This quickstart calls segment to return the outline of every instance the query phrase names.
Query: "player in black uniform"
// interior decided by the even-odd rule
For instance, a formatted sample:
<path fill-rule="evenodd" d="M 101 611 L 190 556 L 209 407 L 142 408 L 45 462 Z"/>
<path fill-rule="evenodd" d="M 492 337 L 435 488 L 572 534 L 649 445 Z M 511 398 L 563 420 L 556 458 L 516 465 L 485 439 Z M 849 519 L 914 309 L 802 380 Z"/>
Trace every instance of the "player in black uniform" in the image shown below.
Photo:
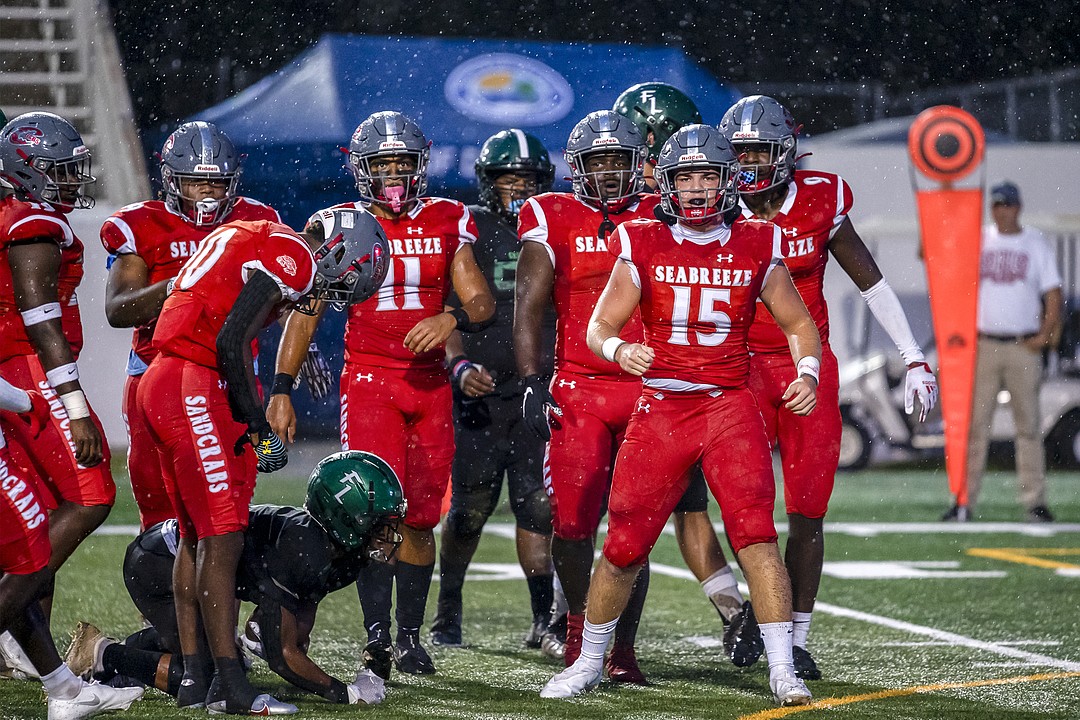
<path fill-rule="evenodd" d="M 515 516 L 518 558 L 528 582 L 533 618 L 524 643 L 537 648 L 547 628 L 552 600 L 553 571 L 550 557 L 551 515 L 542 477 L 544 442 L 522 424 L 523 389 L 515 367 L 512 340 L 515 275 L 520 244 L 517 235 L 517 212 L 528 198 L 551 189 L 555 172 L 547 151 L 537 138 L 517 128 L 500 131 L 484 142 L 475 166 L 480 191 L 479 204 L 469 206 L 480 232 L 472 251 L 496 298 L 496 320 L 486 331 L 465 336 L 455 332 L 445 345 L 455 395 L 454 412 L 456 447 L 452 473 L 452 498 L 440 549 L 440 586 L 437 615 L 431 630 L 434 645 L 461 646 L 462 588 L 466 571 L 476 550 L 483 527 L 499 501 L 504 471 L 507 477 L 510 505 Z M 546 324 L 548 349 L 554 346 L 554 315 Z M 550 375 L 553 359 L 546 358 L 546 372 Z"/>
<path fill-rule="evenodd" d="M 253 505 L 237 576 L 237 598 L 256 604 L 243 643 L 266 661 L 270 668 L 294 685 L 336 703 L 378 704 L 385 697 L 384 680 L 389 674 L 391 657 L 365 657 L 366 665 L 349 685 L 328 675 L 306 654 L 319 603 L 327 594 L 355 583 L 361 568 L 369 561 L 388 561 L 401 540 L 395 529 L 406 511 L 402 489 L 391 467 L 372 453 L 349 451 L 329 455 L 311 471 L 304 508 Z M 170 577 L 178 539 L 175 519 L 150 527 L 130 544 L 124 562 L 125 583 L 133 600 L 151 626 L 120 643 L 105 636 L 95 626 L 80 622 L 67 657 L 74 671 L 103 681 L 122 674 L 175 696 L 183 674 Z"/>

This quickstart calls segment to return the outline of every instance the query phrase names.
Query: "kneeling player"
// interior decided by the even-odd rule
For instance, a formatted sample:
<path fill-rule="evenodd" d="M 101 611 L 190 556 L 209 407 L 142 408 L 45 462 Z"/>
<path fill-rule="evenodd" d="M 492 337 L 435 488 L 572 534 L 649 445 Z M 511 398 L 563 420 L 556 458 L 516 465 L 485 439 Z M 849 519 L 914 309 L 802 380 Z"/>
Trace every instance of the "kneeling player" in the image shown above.
<path fill-rule="evenodd" d="M 244 537 L 244 547 L 237 573 L 237 598 L 256 604 L 244 643 L 267 662 L 272 670 L 296 686 L 339 704 L 378 704 L 386 697 L 383 681 L 390 668 L 364 667 L 350 685 L 333 678 L 309 657 L 308 649 L 318 605 L 328 594 L 356 582 L 360 569 L 370 561 L 387 562 L 398 545 L 397 525 L 406 511 L 401 487 L 393 470 L 374 454 L 348 450 L 323 459 L 311 473 L 304 508 L 254 505 Z M 183 672 L 171 585 L 171 571 L 178 537 L 175 519 L 150 527 L 130 544 L 124 562 L 125 582 L 133 600 L 152 627 L 129 636 L 122 644 L 105 636 L 92 625 L 81 623 L 66 659 L 76 673 L 91 673 L 103 681 L 121 673 L 176 696 Z"/>

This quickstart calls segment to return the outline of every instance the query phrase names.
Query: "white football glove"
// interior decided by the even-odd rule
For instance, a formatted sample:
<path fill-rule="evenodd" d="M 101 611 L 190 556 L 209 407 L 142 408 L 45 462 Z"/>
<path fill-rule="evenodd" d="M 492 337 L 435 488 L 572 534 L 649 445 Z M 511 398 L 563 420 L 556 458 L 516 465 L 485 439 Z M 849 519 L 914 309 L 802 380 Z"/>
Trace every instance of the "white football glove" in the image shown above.
<path fill-rule="evenodd" d="M 368 705 L 378 705 L 385 699 L 385 685 L 384 680 L 365 667 L 358 672 L 355 681 L 347 686 L 349 697 L 349 704 L 355 704 L 362 703 Z"/>
<path fill-rule="evenodd" d="M 334 383 L 334 375 L 325 357 L 315 342 L 310 342 L 308 353 L 301 366 L 294 384 L 294 390 L 301 381 L 306 381 L 313 400 L 320 400 L 328 394 Z"/>
<path fill-rule="evenodd" d="M 928 364 L 924 362 L 917 362 L 908 366 L 905 383 L 905 411 L 909 414 L 914 413 L 914 403 L 917 396 L 920 403 L 919 422 L 923 422 L 937 402 L 938 396 L 938 386 L 937 381 Z"/>

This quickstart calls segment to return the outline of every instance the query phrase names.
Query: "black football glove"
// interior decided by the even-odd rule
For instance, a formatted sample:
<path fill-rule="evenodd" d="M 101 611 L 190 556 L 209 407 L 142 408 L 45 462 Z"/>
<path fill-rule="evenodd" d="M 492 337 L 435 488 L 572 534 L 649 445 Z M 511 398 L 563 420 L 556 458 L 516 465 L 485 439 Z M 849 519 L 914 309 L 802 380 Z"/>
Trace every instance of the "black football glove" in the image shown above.
<path fill-rule="evenodd" d="M 286 467 L 288 460 L 288 451 L 281 439 L 271 430 L 262 430 L 259 434 L 255 449 L 257 460 L 257 468 L 259 473 L 271 473 Z"/>
<path fill-rule="evenodd" d="M 531 375 L 524 378 L 523 418 L 526 426 L 545 441 L 551 440 L 549 412 L 561 417 L 562 411 L 555 401 L 542 377 L 538 375 Z"/>
<path fill-rule="evenodd" d="M 327 361 L 315 342 L 311 342 L 306 357 L 299 370 L 294 388 L 303 380 L 307 383 L 308 388 L 314 400 L 319 400 L 326 397 L 333 385 L 334 375 Z"/>

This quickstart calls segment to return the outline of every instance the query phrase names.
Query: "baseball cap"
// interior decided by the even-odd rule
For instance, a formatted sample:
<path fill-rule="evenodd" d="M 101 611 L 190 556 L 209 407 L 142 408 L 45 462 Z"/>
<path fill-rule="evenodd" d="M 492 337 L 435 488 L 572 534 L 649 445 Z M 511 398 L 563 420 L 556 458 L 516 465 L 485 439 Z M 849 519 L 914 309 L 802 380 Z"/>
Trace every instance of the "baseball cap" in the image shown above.
<path fill-rule="evenodd" d="M 992 188 L 990 197 L 991 205 L 1002 204 L 1012 206 L 1016 206 L 1021 205 L 1019 188 L 1010 181 L 1005 181 L 1000 183 Z"/>

